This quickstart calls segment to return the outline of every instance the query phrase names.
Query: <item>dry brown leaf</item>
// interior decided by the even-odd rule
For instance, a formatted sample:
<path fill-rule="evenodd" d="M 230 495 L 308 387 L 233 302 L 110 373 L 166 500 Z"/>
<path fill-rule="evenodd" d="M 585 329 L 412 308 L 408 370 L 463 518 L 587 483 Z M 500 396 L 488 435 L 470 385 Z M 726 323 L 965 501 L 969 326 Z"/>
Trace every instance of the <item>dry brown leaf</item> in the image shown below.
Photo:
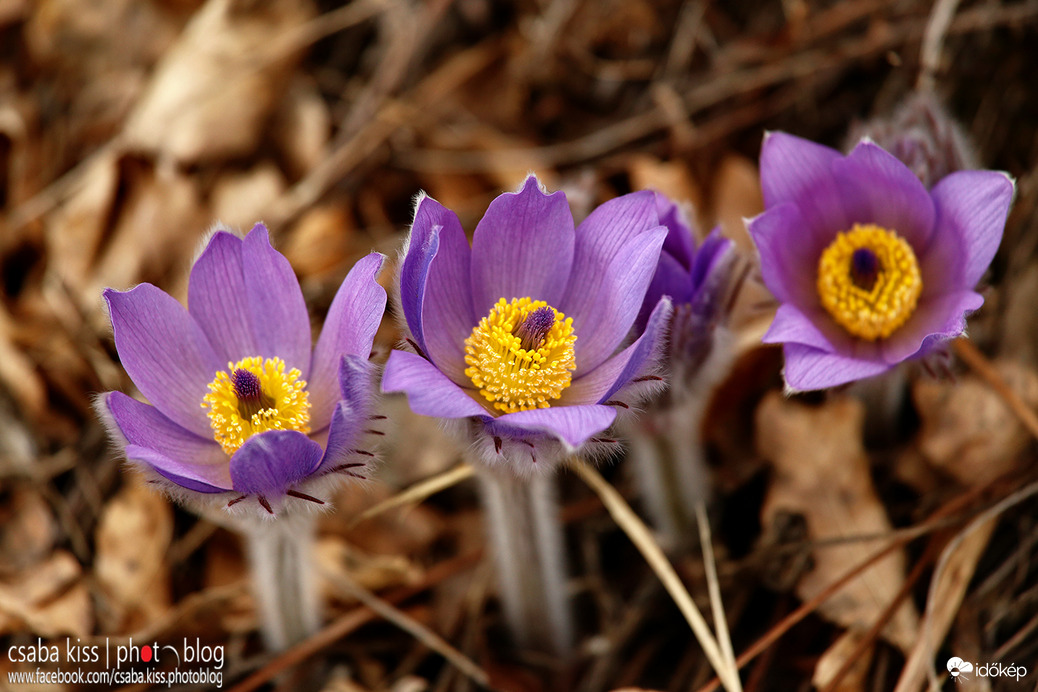
<path fill-rule="evenodd" d="M 918 439 L 919 450 L 930 464 L 965 485 L 983 485 L 1014 469 L 1020 462 L 1020 455 L 1030 440 L 1029 433 L 994 390 L 976 375 L 968 374 L 956 383 L 925 379 L 913 383 L 912 394 L 923 424 Z M 1038 375 L 1032 369 L 1014 361 L 997 360 L 993 364 L 1007 385 L 1033 408 L 1038 406 Z"/>
<path fill-rule="evenodd" d="M 18 406 L 32 417 L 42 416 L 47 404 L 46 387 L 33 362 L 16 342 L 15 327 L 11 317 L 0 304 L 0 381 L 15 400 Z"/>
<path fill-rule="evenodd" d="M 356 231 L 356 223 L 348 211 L 341 205 L 325 205 L 313 208 L 304 213 L 295 223 L 280 249 L 300 276 L 317 279 L 342 271 L 349 265 L 347 260 L 353 245 L 353 236 Z"/>
<path fill-rule="evenodd" d="M 279 100 L 273 123 L 272 136 L 292 177 L 300 178 L 320 163 L 328 154 L 328 142 L 332 127 L 331 115 L 315 84 L 297 73 L 293 79 L 284 97 Z"/>
<path fill-rule="evenodd" d="M 695 182 L 691 172 L 685 162 L 680 160 L 661 161 L 655 157 L 645 154 L 631 155 L 628 166 L 633 190 L 655 189 L 679 204 L 688 203 L 697 211 L 702 209 L 703 194 Z"/>
<path fill-rule="evenodd" d="M 757 169 L 753 163 L 743 157 L 736 155 L 728 155 L 721 161 L 713 183 L 714 201 L 713 216 L 721 226 L 724 235 L 733 239 L 739 248 L 752 255 L 756 253 L 755 247 L 750 238 L 743 219 L 754 217 L 763 211 L 763 201 Z"/>
<path fill-rule="evenodd" d="M 232 228 L 247 233 L 260 218 L 263 208 L 270 200 L 278 197 L 285 189 L 287 184 L 283 176 L 276 166 L 268 162 L 264 162 L 245 172 L 237 172 L 225 174 L 214 183 L 211 194 L 212 213 L 215 220 Z"/>
<path fill-rule="evenodd" d="M 171 509 L 164 497 L 148 489 L 138 474 L 133 474 L 120 492 L 106 504 L 97 529 L 94 572 L 98 585 L 107 598 L 105 631 L 114 632 L 136 631 L 159 616 L 170 607 L 169 567 L 165 559 L 172 541 L 173 518 Z"/>
<path fill-rule="evenodd" d="M 121 164 L 120 185 L 122 192 L 118 218 L 109 241 L 98 259 L 91 282 L 86 286 L 82 299 L 85 306 L 99 305 L 99 297 L 103 288 L 111 286 L 123 290 L 145 279 L 161 277 L 172 269 L 183 287 L 171 286 L 171 293 L 182 296 L 186 293 L 187 265 L 204 231 L 210 224 L 210 217 L 202 205 L 194 178 L 171 168 L 155 168 L 139 160 L 128 158 Z"/>
<path fill-rule="evenodd" d="M 888 534 L 892 528 L 872 485 L 868 460 L 862 444 L 863 408 L 857 400 L 849 397 L 833 398 L 821 406 L 811 407 L 785 399 L 781 394 L 772 391 L 761 404 L 756 415 L 757 443 L 760 453 L 772 462 L 775 473 L 762 509 L 762 523 L 769 528 L 780 518 L 792 514 L 804 516 L 810 541 L 822 541 L 862 535 Z M 843 627 L 865 629 L 874 623 L 874 619 L 893 599 L 905 581 L 905 554 L 900 550 L 878 561 L 821 606 L 822 615 Z M 814 568 L 802 577 L 796 589 L 799 597 L 808 601 L 844 575 L 848 569 L 865 561 L 889 542 L 881 538 L 820 547 L 813 550 Z M 915 641 L 919 618 L 908 600 L 897 609 L 882 635 L 903 650 L 909 650 Z"/>
<path fill-rule="evenodd" d="M 82 578 L 82 568 L 78 561 L 68 552 L 60 550 L 54 552 L 46 561 L 20 574 L 16 579 L 0 583 L 0 634 L 27 630 L 43 638 L 52 638 L 64 635 L 85 637 L 93 630 L 93 613 L 89 590 Z"/>
<path fill-rule="evenodd" d="M 322 592 L 330 596 L 340 593 L 341 589 L 336 586 L 336 577 L 355 583 L 368 590 L 373 591 L 415 583 L 421 577 L 421 570 L 403 555 L 379 555 L 367 553 L 356 548 L 340 537 L 326 536 L 319 539 L 315 547 L 315 559 L 318 565 L 317 569 L 322 583 Z"/>
<path fill-rule="evenodd" d="M 42 561 L 50 553 L 58 534 L 58 527 L 52 512 L 43 497 L 37 491 L 27 488 L 14 488 L 10 493 L 8 501 L 0 505 L 0 575 L 6 575 L 23 570 L 30 566 Z"/>
<path fill-rule="evenodd" d="M 132 149 L 154 153 L 160 158 L 186 164 L 245 156 L 253 152 L 279 98 L 283 92 L 296 55 L 282 48 L 287 33 L 314 15 L 310 2 L 294 0 L 280 0 L 238 8 L 232 0 L 209 0 L 196 14 L 158 65 L 144 95 L 129 117 L 123 133 L 126 145 Z"/>
<path fill-rule="evenodd" d="M 45 226 L 47 244 L 52 266 L 69 285 L 78 288 L 85 286 L 107 230 L 110 212 L 115 201 L 119 182 L 119 163 L 117 154 L 108 151 L 94 159 L 87 167 L 67 201 L 47 219 Z"/>

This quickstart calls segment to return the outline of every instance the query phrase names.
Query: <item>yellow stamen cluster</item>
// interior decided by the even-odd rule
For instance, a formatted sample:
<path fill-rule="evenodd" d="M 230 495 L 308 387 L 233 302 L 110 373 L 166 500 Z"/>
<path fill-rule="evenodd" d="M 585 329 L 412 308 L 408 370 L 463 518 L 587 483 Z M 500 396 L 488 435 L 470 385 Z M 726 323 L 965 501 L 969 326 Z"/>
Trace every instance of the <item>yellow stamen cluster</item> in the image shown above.
<path fill-rule="evenodd" d="M 572 320 L 550 307 L 556 318 L 538 345 L 533 343 L 529 349 L 522 348 L 522 338 L 515 334 L 531 312 L 550 306 L 544 302 L 525 297 L 507 301 L 502 297 L 475 328 L 465 342 L 466 375 L 495 409 L 508 413 L 537 408 L 547 408 L 570 385 L 575 364 L 574 343 L 577 337 L 573 332 Z"/>
<path fill-rule="evenodd" d="M 305 381 L 299 379 L 302 373 L 294 367 L 286 373 L 286 364 L 279 358 L 264 359 L 258 356 L 245 358 L 233 364 L 228 363 L 228 371 L 220 371 L 208 386 L 210 391 L 203 399 L 201 406 L 208 409 L 208 416 L 215 439 L 228 455 L 232 455 L 253 435 L 270 430 L 293 430 L 309 434 L 310 405 Z M 245 370 L 255 375 L 260 384 L 262 405 L 256 410 L 256 404 L 240 401 L 232 377 L 237 370 Z"/>
<path fill-rule="evenodd" d="M 922 288 L 922 281 L 917 260 L 911 246 L 893 231 L 871 224 L 855 224 L 851 230 L 839 233 L 834 241 L 823 251 L 818 264 L 817 290 L 822 304 L 838 324 L 855 336 L 868 341 L 873 341 L 888 337 L 904 324 L 915 310 Z M 868 252 L 868 259 L 876 265 L 868 281 L 856 280 L 854 261 L 856 252 Z"/>

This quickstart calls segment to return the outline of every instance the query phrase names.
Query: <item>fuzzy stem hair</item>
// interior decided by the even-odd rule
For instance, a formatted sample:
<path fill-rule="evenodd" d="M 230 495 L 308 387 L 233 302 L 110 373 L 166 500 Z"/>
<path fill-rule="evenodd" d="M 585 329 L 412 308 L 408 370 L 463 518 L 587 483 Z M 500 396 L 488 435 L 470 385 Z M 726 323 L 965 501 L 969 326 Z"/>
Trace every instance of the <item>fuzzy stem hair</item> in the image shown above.
<path fill-rule="evenodd" d="M 571 652 L 573 636 L 570 608 L 566 592 L 567 571 L 554 474 L 536 473 L 527 478 L 519 478 L 508 469 L 489 467 L 477 461 L 473 465 L 477 470 L 486 519 L 488 535 L 498 574 L 499 593 L 506 619 L 517 645 L 565 657 Z"/>

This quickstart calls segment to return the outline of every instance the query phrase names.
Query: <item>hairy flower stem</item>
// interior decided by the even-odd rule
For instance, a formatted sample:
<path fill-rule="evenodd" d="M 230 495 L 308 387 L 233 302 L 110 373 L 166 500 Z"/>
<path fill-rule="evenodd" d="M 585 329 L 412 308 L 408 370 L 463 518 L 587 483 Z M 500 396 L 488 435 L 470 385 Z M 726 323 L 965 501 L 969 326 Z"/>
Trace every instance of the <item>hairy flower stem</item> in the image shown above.
<path fill-rule="evenodd" d="M 315 517 L 311 515 L 279 517 L 276 521 L 258 522 L 242 532 L 247 545 L 253 587 L 265 642 L 271 651 L 282 650 L 307 638 L 318 630 L 320 623 L 317 589 L 313 579 L 314 569 L 312 551 L 315 529 Z"/>
<path fill-rule="evenodd" d="M 681 405 L 656 412 L 641 425 L 636 423 L 628 436 L 635 477 L 645 507 L 659 536 L 660 545 L 669 553 L 678 552 L 694 544 L 697 535 L 695 508 L 698 501 L 708 505 L 711 493 L 711 481 L 700 438 L 700 426 L 706 396 L 692 398 Z M 647 428 L 650 421 L 654 430 Z"/>
<path fill-rule="evenodd" d="M 480 481 L 489 537 L 498 573 L 499 593 L 509 627 L 519 646 L 565 656 L 572 648 L 572 623 L 566 590 L 566 572 L 564 543 L 559 516 L 554 476 L 538 473 L 528 478 L 519 478 L 507 469 L 493 469 L 477 461 L 474 465 Z"/>

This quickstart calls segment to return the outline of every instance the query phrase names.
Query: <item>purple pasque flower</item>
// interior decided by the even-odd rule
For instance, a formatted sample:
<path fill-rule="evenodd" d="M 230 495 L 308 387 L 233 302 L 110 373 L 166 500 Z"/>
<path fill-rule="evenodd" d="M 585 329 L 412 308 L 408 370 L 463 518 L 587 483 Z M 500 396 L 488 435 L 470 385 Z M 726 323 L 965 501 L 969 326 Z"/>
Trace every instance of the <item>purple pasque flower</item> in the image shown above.
<path fill-rule="evenodd" d="M 748 228 L 759 250 L 763 280 L 781 304 L 763 342 L 784 344 L 786 386 L 793 390 L 817 390 L 880 374 L 907 359 L 924 356 L 942 342 L 965 332 L 965 314 L 982 306 L 983 298 L 973 290 L 998 249 L 1014 191 L 1014 182 L 1004 173 L 978 170 L 950 173 L 928 190 L 907 166 L 871 141 L 863 139 L 847 157 L 830 148 L 783 133 L 767 134 L 761 156 L 761 181 L 766 211 L 751 221 Z"/>
<path fill-rule="evenodd" d="M 656 267 L 667 229 L 660 226 L 652 192 L 639 192 L 616 198 L 598 207 L 576 229 L 564 192 L 545 193 L 532 175 L 518 192 L 497 196 L 475 229 L 471 247 L 456 215 L 429 197 L 420 196 L 400 272 L 400 302 L 416 353 L 394 350 L 387 362 L 381 388 L 386 392 L 406 392 L 412 411 L 458 422 L 463 434 L 489 464 L 507 460 L 519 474 L 549 465 L 577 449 L 590 453 L 606 448 L 612 441 L 594 437 L 612 425 L 618 413 L 660 386 L 660 379 L 652 374 L 671 308 L 666 298 L 656 305 L 632 343 L 617 352 L 627 340 Z"/>
<path fill-rule="evenodd" d="M 369 425 L 373 393 L 372 372 L 367 359 L 386 304 L 386 291 L 374 281 L 385 258 L 376 252 L 358 261 L 339 288 L 315 346 L 311 348 L 310 322 L 300 286 L 287 260 L 271 246 L 265 225 L 257 224 L 245 238 L 217 229 L 191 269 L 187 309 L 155 286 L 145 283 L 125 292 L 105 289 L 117 350 L 126 372 L 151 406 L 116 391 L 101 395 L 97 409 L 128 458 L 178 499 L 273 514 L 292 502 L 323 503 L 312 495 L 343 474 L 353 475 L 371 456 L 355 447 Z"/>
<path fill-rule="evenodd" d="M 715 328 L 725 317 L 736 257 L 731 240 L 722 236 L 718 226 L 697 246 L 691 224 L 685 211 L 664 195 L 656 192 L 657 208 L 660 221 L 668 230 L 656 270 L 646 294 L 637 325 L 645 325 L 649 315 L 661 297 L 667 296 L 673 301 L 674 311 L 667 341 L 667 353 L 671 375 L 671 393 L 679 391 L 682 383 L 689 385 L 713 350 Z"/>

